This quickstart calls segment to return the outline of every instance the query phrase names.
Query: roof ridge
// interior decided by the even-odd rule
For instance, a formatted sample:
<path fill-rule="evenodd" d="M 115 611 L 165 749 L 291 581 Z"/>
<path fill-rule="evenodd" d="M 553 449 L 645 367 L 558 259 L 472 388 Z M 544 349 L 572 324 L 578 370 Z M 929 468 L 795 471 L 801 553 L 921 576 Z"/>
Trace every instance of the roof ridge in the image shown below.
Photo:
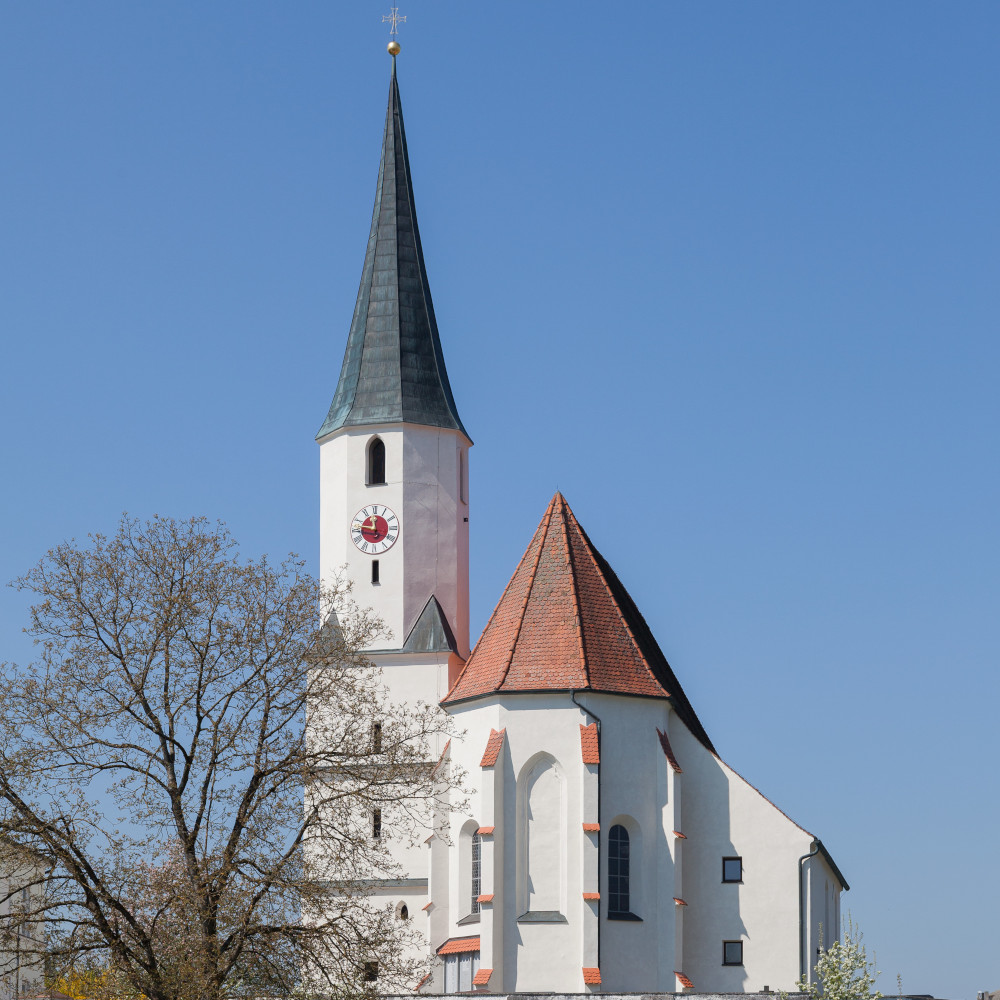
<path fill-rule="evenodd" d="M 561 493 L 557 490 L 556 497 L 561 500 L 561 516 L 567 559 L 570 569 L 570 576 L 572 584 L 572 592 L 577 624 L 577 636 L 580 652 L 581 665 L 586 679 L 587 688 L 591 687 L 589 668 L 583 637 L 583 619 L 579 595 L 579 587 L 569 534 L 567 515 L 568 505 Z"/>
<path fill-rule="evenodd" d="M 570 508 L 568 513 L 580 534 L 584 543 L 584 547 L 591 560 L 605 590 L 615 609 L 643 665 L 656 686 L 660 688 L 670 698 L 671 692 L 667 691 L 660 680 L 652 669 L 638 639 L 635 635 L 627 618 L 617 600 L 594 553 L 592 543 Z"/>
<path fill-rule="evenodd" d="M 548 534 L 555 506 L 556 498 L 552 498 L 543 521 L 540 541 L 528 581 L 520 612 L 517 628 L 499 681 L 496 686 L 497 690 L 501 689 L 507 678 L 518 642 L 520 638 L 526 612 L 534 586 L 538 567 Z"/>

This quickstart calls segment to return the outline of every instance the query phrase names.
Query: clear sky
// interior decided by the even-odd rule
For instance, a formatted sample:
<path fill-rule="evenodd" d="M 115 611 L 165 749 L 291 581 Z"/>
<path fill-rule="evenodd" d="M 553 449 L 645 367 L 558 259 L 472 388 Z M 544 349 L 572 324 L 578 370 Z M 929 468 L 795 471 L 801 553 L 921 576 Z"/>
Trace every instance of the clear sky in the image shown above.
<path fill-rule="evenodd" d="M 723 757 L 829 847 L 853 888 L 843 899 L 879 956 L 884 988 L 961 999 L 1000 986 L 1000 725 L 1000 468 L 998 464 L 1000 267 L 1000 3 L 925 0 L 636 3 L 412 0 L 400 33 L 399 73 L 423 244 L 449 371 L 461 415 L 472 436 L 472 622 L 478 634 L 557 487 L 636 599 Z M 181 0 L 177 2 L 6 0 L 0 6 L 0 475 L 0 576 L 11 579 L 63 538 L 113 530 L 121 511 L 224 519 L 249 553 L 298 551 L 317 568 L 318 430 L 336 384 L 368 234 L 389 76 L 383 5 L 372 0 Z M 0 590 L 0 659 L 26 659 L 23 597 Z"/>

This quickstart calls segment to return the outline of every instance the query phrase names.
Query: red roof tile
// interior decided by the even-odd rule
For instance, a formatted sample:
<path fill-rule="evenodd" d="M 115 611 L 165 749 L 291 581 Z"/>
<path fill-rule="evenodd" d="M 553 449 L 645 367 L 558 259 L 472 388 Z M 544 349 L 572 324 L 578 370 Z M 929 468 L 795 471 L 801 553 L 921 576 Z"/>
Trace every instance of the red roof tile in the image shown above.
<path fill-rule="evenodd" d="M 681 832 L 674 829 L 673 834 L 674 836 L 681 839 L 687 839 L 685 835 Z"/>
<path fill-rule="evenodd" d="M 582 895 L 584 900 L 589 901 L 594 901 L 600 899 L 600 892 L 584 892 Z"/>
<path fill-rule="evenodd" d="M 448 940 L 437 949 L 437 954 L 442 955 L 472 952 L 476 952 L 480 950 L 480 936 L 473 937 L 453 938 Z"/>
<path fill-rule="evenodd" d="M 593 968 L 583 967 L 582 971 L 583 975 L 584 983 L 588 985 L 601 985 L 601 976 L 599 968 Z"/>
<path fill-rule="evenodd" d="M 687 976 L 682 973 L 675 970 L 675 975 L 684 987 L 689 988 L 694 988 L 694 984 Z"/>
<path fill-rule="evenodd" d="M 586 690 L 667 698 L 692 733 L 709 749 L 715 751 L 641 614 L 611 568 L 593 546 L 560 492 L 556 494 L 463 670 L 444 700 L 446 704 L 497 692 L 561 690 Z"/>
<path fill-rule="evenodd" d="M 505 733 L 505 728 L 498 731 L 491 729 L 490 735 L 481 763 L 481 767 L 491 767 L 495 766 L 503 745 Z"/>
<path fill-rule="evenodd" d="M 600 823 L 583 823 L 582 825 L 584 832 L 591 833 L 600 832 Z"/>
<path fill-rule="evenodd" d="M 596 722 L 586 726 L 582 724 L 580 726 L 581 746 L 583 763 L 590 765 L 600 764 L 597 723 Z"/>
<path fill-rule="evenodd" d="M 674 897 L 675 904 L 682 906 L 688 905 L 684 900 L 678 897 Z"/>
<path fill-rule="evenodd" d="M 482 836 L 483 835 L 493 835 L 495 831 L 495 826 L 482 826 L 478 828 L 477 833 Z"/>
<path fill-rule="evenodd" d="M 489 980 L 492 974 L 493 970 L 488 968 L 480 968 L 476 973 L 473 980 L 473 986 L 484 986 L 488 985 Z"/>
<path fill-rule="evenodd" d="M 433 904 L 433 901 L 429 901 L 428 903 L 424 905 L 421 909 L 424 911 L 428 911 Z"/>
<path fill-rule="evenodd" d="M 491 894 L 482 894 L 477 897 L 477 902 L 482 903 L 492 903 L 494 899 L 494 894 L 490 893 Z"/>
<path fill-rule="evenodd" d="M 673 753 L 667 734 L 657 728 L 657 732 L 662 749 L 670 765 L 675 772 L 682 773 L 682 769 L 679 765 Z"/>
<path fill-rule="evenodd" d="M 431 978 L 431 973 L 426 973 L 414 989 L 414 993 L 418 993 L 421 989 Z"/>

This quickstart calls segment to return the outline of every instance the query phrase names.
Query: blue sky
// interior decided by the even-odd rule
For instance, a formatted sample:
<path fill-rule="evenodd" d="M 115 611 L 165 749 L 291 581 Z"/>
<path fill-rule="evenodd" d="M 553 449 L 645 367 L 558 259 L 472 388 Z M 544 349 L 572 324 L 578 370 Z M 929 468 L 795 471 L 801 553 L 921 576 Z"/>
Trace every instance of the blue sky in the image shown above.
<path fill-rule="evenodd" d="M 415 0 L 403 12 L 399 72 L 424 250 L 456 402 L 472 437 L 472 629 L 478 634 L 557 487 L 637 600 L 723 757 L 827 845 L 853 886 L 844 901 L 877 952 L 884 987 L 957 999 L 1000 987 L 999 726 L 1000 473 L 998 469 L 1000 4 L 981 2 L 733 2 L 472 4 Z M 314 437 L 334 390 L 360 274 L 374 191 L 389 72 L 380 3 L 256 0 L 160 3 L 9 0 L 0 7 L 0 418 L 1 576 L 11 579 L 61 539 L 113 528 L 121 511 L 224 519 L 249 553 L 317 555 L 318 457 Z M 26 659 L 23 596 L 0 590 L 0 659 Z M 648 532 L 630 528 L 636 509 L 651 521 Z"/>

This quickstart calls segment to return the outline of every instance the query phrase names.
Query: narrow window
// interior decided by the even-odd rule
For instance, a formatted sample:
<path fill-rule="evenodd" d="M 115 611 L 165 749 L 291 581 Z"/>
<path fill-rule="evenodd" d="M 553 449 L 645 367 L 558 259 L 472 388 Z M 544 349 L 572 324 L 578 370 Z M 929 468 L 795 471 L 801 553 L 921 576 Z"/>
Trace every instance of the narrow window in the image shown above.
<path fill-rule="evenodd" d="M 382 750 L 382 724 L 379 722 L 375 722 L 372 726 L 372 753 L 380 753 Z"/>
<path fill-rule="evenodd" d="M 373 559 L 371 567 L 371 581 L 373 585 L 378 585 L 380 582 L 380 567 L 378 559 Z"/>
<path fill-rule="evenodd" d="M 374 961 L 368 961 L 364 963 L 363 970 L 363 982 L 375 982 L 378 978 L 379 969 L 378 968 L 378 963 Z"/>
<path fill-rule="evenodd" d="M 397 918 L 402 921 L 407 921 L 409 917 L 408 906 L 404 903 L 400 903 L 400 904 L 397 910 Z"/>
<path fill-rule="evenodd" d="M 472 835 L 471 848 L 471 913 L 480 913 L 480 905 L 478 898 L 481 893 L 481 839 L 480 834 L 476 833 Z"/>
<path fill-rule="evenodd" d="M 608 843 L 608 917 L 630 913 L 630 894 L 629 890 L 630 866 L 629 837 L 627 830 L 622 825 L 615 825 L 610 829 Z"/>
<path fill-rule="evenodd" d="M 743 966 L 743 943 L 741 939 L 737 941 L 724 941 L 723 961 L 723 965 L 736 966 Z"/>
<path fill-rule="evenodd" d="M 468 503 L 468 481 L 467 477 L 466 456 L 465 451 L 459 450 L 459 478 L 460 500 L 464 503 Z"/>
<path fill-rule="evenodd" d="M 723 866 L 722 882 L 737 883 L 742 882 L 742 861 L 741 857 L 726 857 L 722 858 Z"/>
<path fill-rule="evenodd" d="M 370 444 L 368 450 L 368 472 L 367 481 L 369 485 L 376 485 L 385 484 L 385 445 L 381 439 L 375 438 Z"/>
<path fill-rule="evenodd" d="M 380 808 L 374 808 L 372 816 L 372 834 L 373 838 L 377 839 L 381 838 L 382 832 L 382 812 Z"/>

